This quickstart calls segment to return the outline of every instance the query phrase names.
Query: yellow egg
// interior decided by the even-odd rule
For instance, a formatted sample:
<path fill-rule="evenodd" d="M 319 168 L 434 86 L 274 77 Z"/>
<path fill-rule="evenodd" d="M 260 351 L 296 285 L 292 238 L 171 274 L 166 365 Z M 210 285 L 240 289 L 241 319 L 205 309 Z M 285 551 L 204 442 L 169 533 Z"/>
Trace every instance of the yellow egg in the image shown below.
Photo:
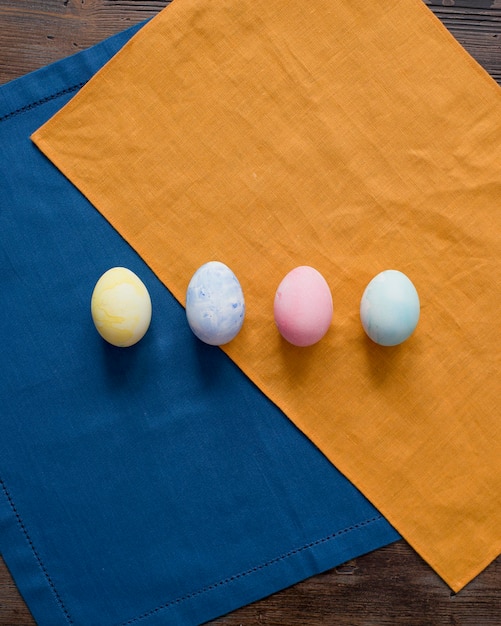
<path fill-rule="evenodd" d="M 103 274 L 96 284 L 91 298 L 91 313 L 96 329 L 103 338 L 112 345 L 120 347 L 129 347 L 136 343 L 144 336 L 150 325 L 152 310 L 150 297 L 147 289 L 144 284 L 135 273 L 126 268 L 120 267 L 113 267 Z"/>

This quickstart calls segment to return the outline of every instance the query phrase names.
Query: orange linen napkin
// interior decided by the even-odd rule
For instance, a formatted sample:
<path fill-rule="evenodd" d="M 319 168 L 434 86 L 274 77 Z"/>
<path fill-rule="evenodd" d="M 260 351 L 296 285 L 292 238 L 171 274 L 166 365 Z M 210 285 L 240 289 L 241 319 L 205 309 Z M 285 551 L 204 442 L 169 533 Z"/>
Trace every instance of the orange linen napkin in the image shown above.
<path fill-rule="evenodd" d="M 501 552 L 501 420 L 499 402 L 501 387 L 501 90 L 469 56 L 419 0 L 313 0 L 218 0 L 175 0 L 125 47 L 64 109 L 33 135 L 37 145 L 82 191 L 147 262 L 182 304 L 187 284 L 198 265 L 215 258 L 228 264 L 237 275 L 246 295 L 247 313 L 243 331 L 224 350 L 357 487 L 362 491 L 454 590 L 459 590 Z M 273 320 L 273 295 L 284 274 L 302 263 L 316 267 L 331 285 L 336 310 L 333 325 L 322 342 L 310 348 L 295 348 L 280 338 Z M 366 337 L 359 319 L 359 302 L 366 284 L 377 273 L 390 267 L 405 272 L 416 285 L 422 301 L 421 320 L 412 338 L 396 348 L 378 347 Z"/>

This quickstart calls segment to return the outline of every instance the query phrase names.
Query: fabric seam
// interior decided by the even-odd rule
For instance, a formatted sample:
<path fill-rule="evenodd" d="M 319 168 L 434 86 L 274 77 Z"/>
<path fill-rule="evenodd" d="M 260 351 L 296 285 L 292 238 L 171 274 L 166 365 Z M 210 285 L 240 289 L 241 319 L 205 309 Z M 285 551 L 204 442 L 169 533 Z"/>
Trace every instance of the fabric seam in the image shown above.
<path fill-rule="evenodd" d="M 76 91 L 83 87 L 87 81 L 84 81 L 77 84 L 71 86 L 59 91 L 19 108 L 7 113 L 0 117 L 0 122 L 6 121 L 18 115 L 29 111 L 37 107 L 60 97 Z"/>
<path fill-rule="evenodd" d="M 340 536 L 367 526 L 382 519 L 382 515 L 378 515 L 337 531 L 327 536 L 308 543 L 300 547 L 291 550 L 270 560 L 233 575 L 167 602 L 152 609 L 140 615 L 121 623 L 120 626 L 130 626 L 146 619 L 164 610 L 187 601 L 236 581 L 245 577 L 256 573 L 287 559 L 337 538 Z M 17 524 L 21 530 L 36 560 L 37 564 L 42 572 L 68 624 L 74 623 L 66 606 L 58 592 L 54 582 L 44 564 L 15 505 L 14 501 L 3 479 L 0 478 L 2 489 L 15 516 Z"/>
<path fill-rule="evenodd" d="M 255 566 L 243 572 L 238 573 L 185 595 L 154 608 L 138 616 L 120 624 L 120 626 L 129 626 L 139 622 L 175 605 L 184 602 L 245 577 L 255 573 L 305 551 L 316 547 L 337 538 L 342 535 L 359 529 L 369 525 L 382 519 L 382 515 L 377 515 L 353 525 L 337 531 L 325 537 L 316 540 L 287 552 L 270 560 Z"/>
<path fill-rule="evenodd" d="M 0 477 L 0 482 L 2 489 L 13 512 L 16 519 L 17 524 L 21 530 L 32 552 L 35 559 L 45 578 L 58 605 L 62 611 L 68 623 L 73 624 L 74 623 L 68 610 L 58 592 L 54 582 L 44 564 L 41 558 L 19 513 L 12 497 L 3 479 Z"/>

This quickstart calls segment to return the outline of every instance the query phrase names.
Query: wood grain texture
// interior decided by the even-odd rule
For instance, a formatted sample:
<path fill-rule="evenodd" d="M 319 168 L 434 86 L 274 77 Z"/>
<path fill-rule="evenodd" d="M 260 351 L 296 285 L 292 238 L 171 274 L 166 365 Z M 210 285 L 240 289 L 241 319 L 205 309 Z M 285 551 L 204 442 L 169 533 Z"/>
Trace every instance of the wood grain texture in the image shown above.
<path fill-rule="evenodd" d="M 168 0 L 2 0 L 0 4 L 0 84 L 93 45 L 98 42 L 137 23 L 152 17 L 168 4 Z"/>
<path fill-rule="evenodd" d="M 404 541 L 400 541 L 246 607 L 213 622 L 211 626 L 295 626 L 299 625 L 362 626 L 501 626 L 501 556 L 456 596 Z M 0 84 L 92 45 L 109 36 L 154 15 L 168 4 L 168 0 L 0 0 Z M 423 0 L 457 39 L 497 82 L 501 84 L 501 0 Z M 0 626 L 29 626 L 35 624 L 4 563 L 0 558 Z M 447 58 L 437 59 L 436 63 L 447 63 Z"/>

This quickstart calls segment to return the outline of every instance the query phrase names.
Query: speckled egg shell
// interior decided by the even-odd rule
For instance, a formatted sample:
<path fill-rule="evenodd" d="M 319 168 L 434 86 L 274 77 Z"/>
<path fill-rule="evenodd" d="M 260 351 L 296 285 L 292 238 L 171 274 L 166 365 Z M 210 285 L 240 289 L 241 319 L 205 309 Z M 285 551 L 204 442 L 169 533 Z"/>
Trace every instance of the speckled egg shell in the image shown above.
<path fill-rule="evenodd" d="M 232 270 L 222 262 L 216 261 L 210 261 L 202 266 L 195 272 L 188 285 L 186 296 L 186 314 L 188 323 L 194 335 L 206 344 L 219 346 L 228 343 L 238 334 L 243 324 L 245 313 L 245 305 L 243 292 L 239 282 Z"/>
<path fill-rule="evenodd" d="M 393 346 L 398 345 L 408 339 L 417 326 L 420 315 L 420 301 L 416 288 L 408 277 L 400 271 L 390 269 L 377 274 L 368 284 L 361 299 L 360 308 L 360 316 L 363 327 L 368 336 L 376 343 L 383 346 Z"/>
<path fill-rule="evenodd" d="M 144 336 L 150 325 L 152 312 L 151 300 L 147 288 L 135 273 L 124 267 L 114 267 L 105 272 L 96 283 L 91 297 L 91 313 L 94 324 L 100 335 L 109 343 L 118 347 L 129 347 L 136 343 Z"/>
<path fill-rule="evenodd" d="M 276 292 L 274 302 L 274 316 L 277 327 L 281 335 L 290 343 L 296 346 L 303 347 L 313 345 L 322 339 L 329 329 L 333 314 L 333 302 L 329 287 L 323 276 L 315 269 L 309 266 L 299 266 L 288 273 L 280 283 Z"/>

